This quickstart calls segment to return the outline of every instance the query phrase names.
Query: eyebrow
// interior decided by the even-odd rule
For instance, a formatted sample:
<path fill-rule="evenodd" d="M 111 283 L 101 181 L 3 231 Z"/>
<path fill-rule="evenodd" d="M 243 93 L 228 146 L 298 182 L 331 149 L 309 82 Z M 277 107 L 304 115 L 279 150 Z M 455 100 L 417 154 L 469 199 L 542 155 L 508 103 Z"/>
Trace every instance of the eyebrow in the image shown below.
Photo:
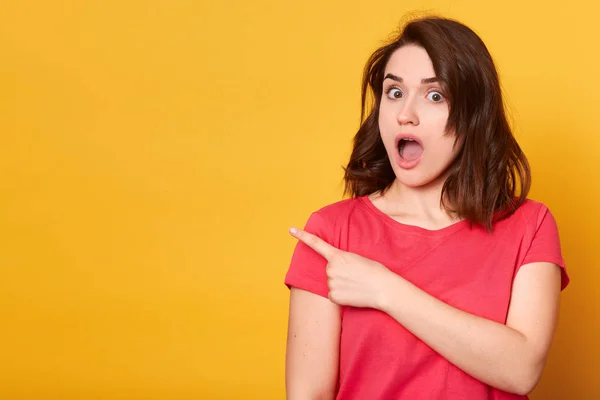
<path fill-rule="evenodd" d="M 388 73 L 384 78 L 384 80 L 389 78 L 400 83 L 404 82 L 403 81 L 403 78 L 397 76 L 390 73 Z M 421 80 L 422 85 L 423 84 L 427 84 L 431 83 L 438 82 L 438 78 L 437 77 L 433 77 L 431 78 L 425 78 Z"/>

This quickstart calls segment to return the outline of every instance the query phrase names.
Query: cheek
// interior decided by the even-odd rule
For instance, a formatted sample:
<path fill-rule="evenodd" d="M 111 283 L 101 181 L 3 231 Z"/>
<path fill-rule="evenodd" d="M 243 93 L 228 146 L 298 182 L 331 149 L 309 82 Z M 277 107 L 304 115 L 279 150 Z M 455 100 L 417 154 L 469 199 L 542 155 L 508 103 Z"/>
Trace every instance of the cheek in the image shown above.
<path fill-rule="evenodd" d="M 449 115 L 447 108 L 441 107 L 434 107 L 426 109 L 427 111 L 423 116 L 422 121 L 427 121 L 431 128 L 436 128 L 434 129 L 445 131 Z"/>
<path fill-rule="evenodd" d="M 446 163 L 449 161 L 454 159 L 459 152 L 461 148 L 461 143 L 460 141 L 455 144 L 456 136 L 453 134 L 447 134 L 439 139 L 432 149 L 435 156 L 434 158 L 436 159 L 441 163 Z"/>
<path fill-rule="evenodd" d="M 385 145 L 389 145 L 390 140 L 393 141 L 394 137 L 397 132 L 397 122 L 390 112 L 383 107 L 381 107 L 378 117 L 378 125 L 381 137 Z"/>
<path fill-rule="evenodd" d="M 392 113 L 388 106 L 383 102 L 382 102 L 379 109 L 378 116 L 378 122 L 381 128 L 382 127 L 389 126 L 391 118 L 390 117 Z"/>

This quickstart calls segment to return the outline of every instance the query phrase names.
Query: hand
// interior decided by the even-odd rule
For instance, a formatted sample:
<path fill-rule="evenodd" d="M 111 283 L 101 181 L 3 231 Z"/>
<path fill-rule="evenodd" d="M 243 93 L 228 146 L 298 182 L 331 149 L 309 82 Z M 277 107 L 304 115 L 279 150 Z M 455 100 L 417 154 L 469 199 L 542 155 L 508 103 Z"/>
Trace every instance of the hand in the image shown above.
<path fill-rule="evenodd" d="M 336 248 L 314 235 L 297 228 L 290 228 L 290 234 L 310 247 L 322 256 L 328 261 L 326 271 L 328 279 L 329 295 L 330 301 L 340 305 L 381 309 L 384 303 L 386 283 L 395 275 L 388 269 L 380 263 L 353 253 L 347 252 Z"/>

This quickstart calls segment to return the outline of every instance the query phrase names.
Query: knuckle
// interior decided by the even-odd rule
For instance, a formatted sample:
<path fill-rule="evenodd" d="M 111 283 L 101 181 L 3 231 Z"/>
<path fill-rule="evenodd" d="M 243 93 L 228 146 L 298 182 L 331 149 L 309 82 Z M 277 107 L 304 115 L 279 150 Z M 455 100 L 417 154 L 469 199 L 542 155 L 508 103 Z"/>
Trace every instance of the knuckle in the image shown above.
<path fill-rule="evenodd" d="M 326 273 L 327 277 L 332 278 L 336 276 L 337 274 L 337 270 L 333 264 L 332 266 L 331 262 L 326 269 Z"/>
<path fill-rule="evenodd" d="M 326 276 L 329 278 L 333 277 L 332 276 L 332 272 L 330 267 L 327 267 L 326 270 Z"/>
<path fill-rule="evenodd" d="M 329 299 L 333 302 L 335 302 L 339 299 L 337 299 L 337 294 L 336 292 L 331 290 L 330 292 L 329 290 L 329 297 L 328 295 Z"/>
<path fill-rule="evenodd" d="M 342 256 L 338 253 L 336 252 L 331 256 L 330 261 L 333 263 L 339 263 L 343 261 L 343 260 Z"/>

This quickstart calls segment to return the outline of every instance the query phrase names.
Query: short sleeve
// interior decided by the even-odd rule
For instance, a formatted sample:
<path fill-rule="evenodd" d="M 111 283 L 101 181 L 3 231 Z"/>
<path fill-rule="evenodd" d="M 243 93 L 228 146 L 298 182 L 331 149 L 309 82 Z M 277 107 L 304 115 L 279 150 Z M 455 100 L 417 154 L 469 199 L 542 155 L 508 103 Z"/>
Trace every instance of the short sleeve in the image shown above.
<path fill-rule="evenodd" d="M 537 262 L 550 262 L 558 265 L 561 269 L 562 278 L 561 283 L 561 290 L 565 288 L 569 284 L 570 279 L 566 271 L 564 260 L 562 256 L 559 236 L 557 224 L 553 216 L 548 208 L 542 205 L 538 213 L 537 217 L 533 217 L 535 224 L 535 229 L 531 244 L 527 252 L 521 265 Z"/>
<path fill-rule="evenodd" d="M 294 250 L 289 268 L 285 277 L 285 283 L 289 288 L 294 287 L 308 291 L 327 298 L 329 292 L 326 272 L 327 260 L 312 249 L 299 240 Z M 328 243 L 333 245 L 332 229 L 319 214 L 313 213 L 309 218 L 304 228 L 304 230 L 317 236 Z"/>

